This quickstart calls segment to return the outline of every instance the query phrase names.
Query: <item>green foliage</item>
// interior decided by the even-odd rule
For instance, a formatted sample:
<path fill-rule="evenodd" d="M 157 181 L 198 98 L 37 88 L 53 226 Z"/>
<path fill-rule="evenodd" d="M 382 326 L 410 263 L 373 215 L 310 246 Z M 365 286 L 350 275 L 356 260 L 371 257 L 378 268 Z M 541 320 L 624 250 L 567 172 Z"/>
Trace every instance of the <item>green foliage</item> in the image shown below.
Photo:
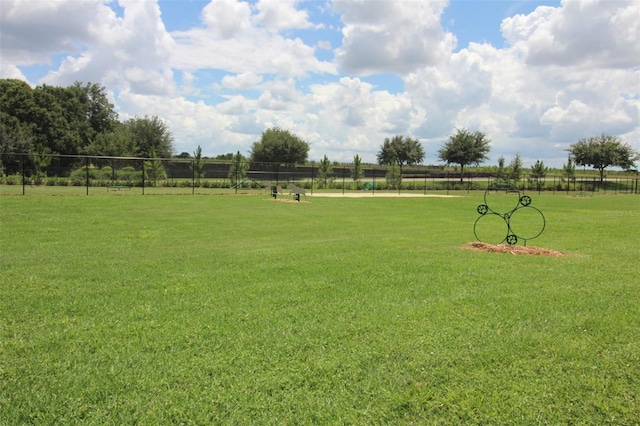
<path fill-rule="evenodd" d="M 399 189 L 402 184 L 402 176 L 400 166 L 396 163 L 392 163 L 387 169 L 386 177 L 386 182 L 390 190 L 391 189 Z"/>
<path fill-rule="evenodd" d="M 261 140 L 253 143 L 251 150 L 251 162 L 263 162 L 292 165 L 298 163 L 306 163 L 309 149 L 309 144 L 291 132 L 276 127 L 268 129 L 262 133 Z"/>
<path fill-rule="evenodd" d="M 44 148 L 41 147 L 38 152 L 33 153 L 31 156 L 31 161 L 33 165 L 34 169 L 34 184 L 39 185 L 43 183 L 43 179 L 46 175 L 45 168 L 51 164 L 52 157 L 44 152 Z"/>
<path fill-rule="evenodd" d="M 125 157 L 135 156 L 136 150 L 136 141 L 128 126 L 120 123 L 117 123 L 112 126 L 113 130 L 109 132 L 99 133 L 95 138 L 85 149 L 85 153 L 89 155 L 100 156 Z"/>
<path fill-rule="evenodd" d="M 234 156 L 230 165 L 229 174 L 228 176 L 232 185 L 237 185 L 243 180 L 247 177 L 247 171 L 249 168 L 249 164 L 244 156 L 238 150 L 235 156 Z"/>
<path fill-rule="evenodd" d="M 498 159 L 498 165 L 496 173 L 496 178 L 499 179 L 503 179 L 505 178 L 507 173 L 505 167 L 505 158 L 501 155 Z"/>
<path fill-rule="evenodd" d="M 523 171 L 523 164 L 522 159 L 519 153 L 516 153 L 514 159 L 510 162 L 509 167 L 508 177 L 512 180 L 517 181 L 521 178 Z"/>
<path fill-rule="evenodd" d="M 146 176 L 151 182 L 153 186 L 157 186 L 157 181 L 166 179 L 166 172 L 164 167 L 164 163 L 158 158 L 155 148 L 153 146 L 149 148 L 148 156 L 150 160 L 144 162 L 145 172 Z"/>
<path fill-rule="evenodd" d="M 123 124 L 135 142 L 135 155 L 142 157 L 146 156 L 152 147 L 159 158 L 170 158 L 173 154 L 173 138 L 165 122 L 156 116 L 150 117 L 146 116 L 143 118 L 131 118 Z"/>
<path fill-rule="evenodd" d="M 610 166 L 616 166 L 627 170 L 634 167 L 634 162 L 640 158 L 640 153 L 634 151 L 632 147 L 627 143 L 623 143 L 619 137 L 605 134 L 581 139 L 577 142 L 570 145 L 569 152 L 576 165 L 581 166 L 591 166 L 599 171 L 601 182 L 604 178 L 604 170 Z"/>
<path fill-rule="evenodd" d="M 2 108 L 0 115 L 0 152 L 25 152 L 38 151 L 70 155 L 85 154 L 105 156 L 144 156 L 152 145 L 161 157 L 169 157 L 173 151 L 172 138 L 166 125 L 157 117 L 132 118 L 123 124 L 118 121 L 118 117 L 107 97 L 105 88 L 98 84 L 77 82 L 67 88 L 44 85 L 32 89 L 25 83 L 18 80 L 8 79 L 0 79 L 0 104 Z"/>
<path fill-rule="evenodd" d="M 325 154 L 323 158 L 320 162 L 318 168 L 318 176 L 317 174 L 318 186 L 320 188 L 326 188 L 330 185 L 334 178 L 333 173 L 333 165 Z"/>
<path fill-rule="evenodd" d="M 351 177 L 353 181 L 354 181 L 357 185 L 364 175 L 364 171 L 362 165 L 362 161 L 358 154 L 354 156 L 353 163 L 351 169 Z"/>
<path fill-rule="evenodd" d="M 425 156 L 424 150 L 418 139 L 414 139 L 400 135 L 397 135 L 390 139 L 386 138 L 381 147 L 380 151 L 377 155 L 378 164 L 385 165 L 397 164 L 401 169 L 403 165 L 411 165 L 420 164 L 423 160 Z"/>
<path fill-rule="evenodd" d="M 190 165 L 195 178 L 196 183 L 199 184 L 201 178 L 204 177 L 204 168 L 206 163 L 202 156 L 202 149 L 199 144 L 193 155 L 193 160 Z"/>
<path fill-rule="evenodd" d="M 479 131 L 470 132 L 467 128 L 457 129 L 456 135 L 450 135 L 448 140 L 438 152 L 438 158 L 448 164 L 456 164 L 460 165 L 460 181 L 463 181 L 464 168 L 466 165 L 479 164 L 487 159 L 487 154 L 490 150 L 490 141 L 485 134 Z"/>

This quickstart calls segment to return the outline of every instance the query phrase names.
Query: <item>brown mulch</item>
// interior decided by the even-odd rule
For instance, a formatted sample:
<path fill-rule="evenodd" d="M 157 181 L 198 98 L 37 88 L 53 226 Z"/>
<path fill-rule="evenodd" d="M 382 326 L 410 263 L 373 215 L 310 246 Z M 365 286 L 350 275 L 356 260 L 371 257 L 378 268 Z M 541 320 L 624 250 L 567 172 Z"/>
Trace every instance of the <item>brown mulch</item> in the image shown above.
<path fill-rule="evenodd" d="M 494 245 L 476 241 L 476 242 L 467 243 L 461 248 L 469 250 L 482 251 L 497 253 L 508 253 L 514 255 L 536 255 L 558 257 L 562 257 L 567 256 L 562 252 L 539 247 L 502 244 Z"/>
<path fill-rule="evenodd" d="M 272 201 L 285 203 L 304 204 L 309 203 L 309 201 L 304 200 L 296 201 L 295 199 L 289 198 L 279 198 L 273 199 L 275 198 L 270 198 L 269 201 Z"/>

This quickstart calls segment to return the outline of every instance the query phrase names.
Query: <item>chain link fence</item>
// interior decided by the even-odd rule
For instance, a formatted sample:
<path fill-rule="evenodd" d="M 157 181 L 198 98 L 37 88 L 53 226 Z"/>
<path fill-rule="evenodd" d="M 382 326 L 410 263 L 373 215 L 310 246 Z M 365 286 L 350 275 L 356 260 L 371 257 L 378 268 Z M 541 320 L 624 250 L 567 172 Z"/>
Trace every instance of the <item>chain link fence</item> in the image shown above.
<path fill-rule="evenodd" d="M 364 191 L 374 195 L 377 191 L 405 193 L 438 193 L 484 191 L 500 177 L 494 172 L 468 172 L 463 175 L 437 166 L 405 166 L 401 169 L 376 165 L 362 165 L 360 174 L 354 172 L 354 164 L 333 164 L 328 171 L 317 164 L 287 165 L 272 163 L 254 163 L 246 161 L 224 161 L 208 159 L 180 158 L 163 159 L 153 158 L 77 156 L 0 153 L 0 195 L 51 194 L 87 194 L 107 193 L 148 194 L 228 194 L 270 192 L 271 186 L 276 186 L 285 194 L 290 183 L 309 192 L 345 192 Z M 640 178 L 636 172 L 601 180 L 580 170 L 575 177 L 549 176 L 542 178 L 525 175 L 511 181 L 519 190 L 526 191 L 565 193 L 588 196 L 600 193 L 640 194 Z"/>

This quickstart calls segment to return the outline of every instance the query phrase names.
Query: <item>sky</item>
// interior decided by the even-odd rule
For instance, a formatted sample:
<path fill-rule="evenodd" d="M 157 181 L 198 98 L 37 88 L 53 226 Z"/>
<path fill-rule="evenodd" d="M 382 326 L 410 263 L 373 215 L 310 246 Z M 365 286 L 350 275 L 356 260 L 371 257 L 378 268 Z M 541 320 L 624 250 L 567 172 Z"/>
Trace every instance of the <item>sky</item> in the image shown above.
<path fill-rule="evenodd" d="M 319 161 L 325 154 L 331 161 L 350 162 L 358 154 L 364 162 L 374 163 L 384 139 L 399 135 L 419 139 L 426 153 L 424 164 L 440 164 L 437 153 L 451 134 L 462 128 L 485 133 L 492 143 L 487 165 L 495 165 L 501 155 L 508 163 L 519 153 L 526 168 L 541 159 L 547 166 L 560 167 L 567 161 L 567 147 L 579 139 L 608 133 L 640 150 L 640 0 L 491 1 L 487 0 L 321 0 L 309 1 L 287 0 L 0 0 L 0 78 L 20 78 L 34 87 L 44 84 L 65 87 L 77 82 L 102 84 L 121 120 L 154 115 L 165 121 L 173 137 L 176 154 L 195 151 L 199 145 L 207 157 L 239 151 L 246 156 L 263 131 L 274 126 L 292 132 L 310 144 L 309 159 Z"/>

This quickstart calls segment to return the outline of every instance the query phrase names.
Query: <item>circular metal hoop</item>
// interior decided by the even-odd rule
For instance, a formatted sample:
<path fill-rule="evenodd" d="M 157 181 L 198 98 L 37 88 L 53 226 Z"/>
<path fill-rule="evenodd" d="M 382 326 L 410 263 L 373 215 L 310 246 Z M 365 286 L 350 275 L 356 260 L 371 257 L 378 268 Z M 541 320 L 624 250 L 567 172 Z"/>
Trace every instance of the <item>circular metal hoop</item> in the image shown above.
<path fill-rule="evenodd" d="M 544 230 L 546 226 L 546 219 L 540 210 L 531 206 L 532 200 L 530 196 L 526 195 L 520 196 L 520 193 L 516 186 L 507 181 L 497 181 L 489 186 L 485 192 L 484 197 L 484 203 L 477 206 L 476 210 L 479 215 L 474 224 L 474 235 L 478 241 L 483 241 L 478 235 L 478 224 L 481 218 L 497 216 L 503 219 L 506 225 L 506 234 L 498 244 L 505 242 L 510 245 L 515 245 L 519 240 L 523 240 L 525 245 L 527 241 L 538 237 Z M 525 236 L 517 233 L 518 226 L 514 227 L 511 225 L 515 215 L 516 224 L 519 217 L 517 213 L 522 211 L 531 212 L 535 212 L 541 217 L 541 225 L 540 230 L 534 231 L 532 236 L 530 235 Z M 488 196 L 491 191 L 505 191 L 506 194 L 512 193 L 517 195 L 517 201 L 512 209 L 502 212 L 498 211 L 490 206 Z"/>

